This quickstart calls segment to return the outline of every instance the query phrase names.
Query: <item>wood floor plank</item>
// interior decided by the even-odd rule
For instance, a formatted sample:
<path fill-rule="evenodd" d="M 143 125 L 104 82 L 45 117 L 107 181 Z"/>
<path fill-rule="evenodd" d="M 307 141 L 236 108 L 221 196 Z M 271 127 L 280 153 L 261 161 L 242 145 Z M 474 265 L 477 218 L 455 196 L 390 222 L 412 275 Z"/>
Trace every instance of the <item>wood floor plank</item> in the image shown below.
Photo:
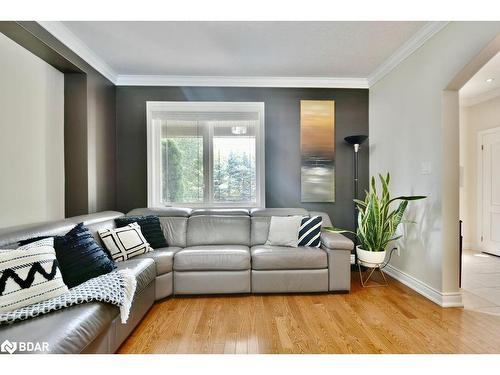
<path fill-rule="evenodd" d="M 389 279 L 389 287 L 361 288 L 356 274 L 353 274 L 351 294 L 313 294 L 177 297 L 156 303 L 120 349 L 118 353 L 500 353 L 500 317 L 460 308 L 443 309 L 395 280 Z"/>

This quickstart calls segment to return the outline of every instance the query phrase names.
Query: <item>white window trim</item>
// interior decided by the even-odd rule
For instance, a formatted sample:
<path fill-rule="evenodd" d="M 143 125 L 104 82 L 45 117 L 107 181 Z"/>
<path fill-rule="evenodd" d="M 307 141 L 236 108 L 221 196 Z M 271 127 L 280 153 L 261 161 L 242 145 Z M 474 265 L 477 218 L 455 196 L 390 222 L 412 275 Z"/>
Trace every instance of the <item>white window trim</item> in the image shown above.
<path fill-rule="evenodd" d="M 246 204 L 243 202 L 236 203 L 214 204 L 205 203 L 195 204 L 174 204 L 168 205 L 174 207 L 187 207 L 198 208 L 202 207 L 215 208 L 265 208 L 265 111 L 264 113 L 265 106 L 263 102 L 176 102 L 154 101 L 146 101 L 147 127 L 147 181 L 148 187 L 147 191 L 148 207 L 159 207 L 164 206 L 161 202 L 160 182 L 161 170 L 161 160 L 159 142 L 156 141 L 160 138 L 160 126 L 154 126 L 151 116 L 151 112 L 160 110 L 169 111 L 202 111 L 206 112 L 211 111 L 218 112 L 222 110 L 227 112 L 231 111 L 238 112 L 259 112 L 259 125 L 256 130 L 256 203 L 250 203 Z M 211 159 L 208 165 L 212 165 Z M 213 173 L 210 168 L 209 174 Z M 212 154 L 208 156 L 212 159 Z"/>

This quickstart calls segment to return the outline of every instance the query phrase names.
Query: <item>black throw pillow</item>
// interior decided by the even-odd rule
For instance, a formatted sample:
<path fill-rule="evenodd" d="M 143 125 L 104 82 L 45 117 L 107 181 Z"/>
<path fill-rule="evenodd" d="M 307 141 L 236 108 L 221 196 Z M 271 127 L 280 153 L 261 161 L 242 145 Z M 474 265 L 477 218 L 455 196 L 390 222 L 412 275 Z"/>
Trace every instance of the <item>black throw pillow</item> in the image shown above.
<path fill-rule="evenodd" d="M 160 222 L 158 217 L 153 215 L 147 216 L 135 216 L 115 218 L 115 222 L 118 227 L 123 227 L 127 225 L 132 223 L 137 222 L 141 229 L 142 234 L 152 248 L 156 249 L 159 248 L 167 247 L 168 245 L 162 230 Z"/>
<path fill-rule="evenodd" d="M 95 240 L 87 227 L 80 223 L 63 236 L 54 236 L 54 245 L 63 280 L 69 288 L 76 286 L 90 279 L 113 271 L 116 267 L 114 261 L 110 258 L 106 252 Z M 21 246 L 38 240 L 53 236 L 44 236 L 21 241 L 19 243 Z"/>

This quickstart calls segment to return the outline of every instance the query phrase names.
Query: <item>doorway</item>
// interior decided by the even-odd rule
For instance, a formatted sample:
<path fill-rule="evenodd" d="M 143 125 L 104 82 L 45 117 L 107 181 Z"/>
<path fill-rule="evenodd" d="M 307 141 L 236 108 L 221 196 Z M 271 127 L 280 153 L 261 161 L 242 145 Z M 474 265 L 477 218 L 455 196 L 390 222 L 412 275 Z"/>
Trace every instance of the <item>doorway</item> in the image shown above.
<path fill-rule="evenodd" d="M 477 193 L 478 191 L 478 222 L 479 250 L 493 255 L 500 256 L 500 127 L 492 129 L 478 132 L 478 145 L 477 149 L 478 169 L 478 176 L 477 180 L 478 186 Z"/>
<path fill-rule="evenodd" d="M 462 222 L 463 249 L 462 253 L 461 288 L 464 306 L 467 309 L 500 315 L 500 89 L 500 54 L 497 54 L 482 67 L 463 87 L 459 92 L 460 96 L 460 218 Z M 482 91 L 477 89 L 482 87 Z"/>

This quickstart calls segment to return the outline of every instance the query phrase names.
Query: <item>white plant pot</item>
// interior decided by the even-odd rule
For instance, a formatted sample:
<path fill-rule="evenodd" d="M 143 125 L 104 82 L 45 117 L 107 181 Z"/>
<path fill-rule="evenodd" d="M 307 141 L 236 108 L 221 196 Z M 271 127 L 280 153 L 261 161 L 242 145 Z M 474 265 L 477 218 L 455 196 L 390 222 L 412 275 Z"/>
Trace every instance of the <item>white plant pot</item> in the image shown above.
<path fill-rule="evenodd" d="M 364 266 L 372 268 L 376 267 L 384 263 L 386 252 L 385 250 L 376 252 L 372 251 L 363 250 L 358 246 L 356 246 L 356 250 L 358 259 L 360 263 Z"/>

